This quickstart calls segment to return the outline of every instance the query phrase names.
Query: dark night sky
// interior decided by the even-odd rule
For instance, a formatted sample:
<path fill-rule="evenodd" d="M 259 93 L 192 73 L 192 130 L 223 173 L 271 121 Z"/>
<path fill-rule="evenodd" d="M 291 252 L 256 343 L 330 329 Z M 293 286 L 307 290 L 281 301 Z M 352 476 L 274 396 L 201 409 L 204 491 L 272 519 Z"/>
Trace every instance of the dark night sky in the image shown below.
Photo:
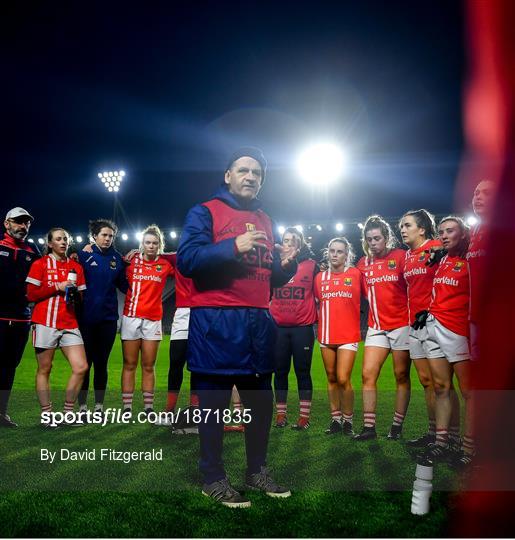
<path fill-rule="evenodd" d="M 221 180 L 226 158 L 237 146 L 251 144 L 262 147 L 270 165 L 267 181 L 260 196 L 275 221 L 288 224 L 334 219 L 354 221 L 376 212 L 396 217 L 407 209 L 424 206 L 438 214 L 452 210 L 452 190 L 462 149 L 461 96 L 465 67 L 462 5 L 458 2 L 210 2 L 190 1 L 126 5 L 105 3 L 25 4 L 8 21 L 8 43 L 2 92 L 8 139 L 3 145 L 4 181 L 1 212 L 19 204 L 34 213 L 37 219 L 32 232 L 42 233 L 51 226 L 64 225 L 74 232 L 85 232 L 88 218 L 113 215 L 113 200 L 95 176 L 98 171 L 124 168 L 128 177 L 119 198 L 132 226 L 139 228 L 153 221 L 165 228 L 180 227 L 188 208 L 209 196 Z M 314 194 L 298 180 L 293 163 L 299 148 L 321 138 L 336 140 L 347 150 L 351 164 L 344 180 L 327 195 Z M 122 231 L 130 227 L 121 219 Z"/>

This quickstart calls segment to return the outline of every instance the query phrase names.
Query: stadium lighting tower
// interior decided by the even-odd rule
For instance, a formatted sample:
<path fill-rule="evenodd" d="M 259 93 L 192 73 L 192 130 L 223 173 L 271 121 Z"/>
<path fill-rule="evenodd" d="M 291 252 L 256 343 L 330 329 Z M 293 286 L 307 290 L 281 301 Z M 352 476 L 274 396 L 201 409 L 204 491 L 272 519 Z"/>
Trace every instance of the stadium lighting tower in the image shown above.
<path fill-rule="evenodd" d="M 343 174 L 346 163 L 345 155 L 337 145 L 330 143 L 321 143 L 311 146 L 300 153 L 296 164 L 299 175 L 307 182 L 313 185 L 320 186 L 325 186 L 333 183 Z"/>
<path fill-rule="evenodd" d="M 478 222 L 478 221 L 477 217 L 471 215 L 466 218 L 466 223 L 471 227 L 475 226 Z"/>
<path fill-rule="evenodd" d="M 100 180 L 103 184 L 107 191 L 116 193 L 120 190 L 121 184 L 124 179 L 125 175 L 125 171 L 121 170 L 119 171 L 107 171 L 100 173 L 97 175 Z"/>

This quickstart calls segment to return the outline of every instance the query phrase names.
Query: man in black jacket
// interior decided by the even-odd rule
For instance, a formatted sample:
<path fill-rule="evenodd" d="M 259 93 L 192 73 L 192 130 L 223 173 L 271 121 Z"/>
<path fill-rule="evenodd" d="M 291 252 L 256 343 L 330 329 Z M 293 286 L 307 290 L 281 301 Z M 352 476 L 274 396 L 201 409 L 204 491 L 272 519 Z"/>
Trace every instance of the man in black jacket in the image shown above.
<path fill-rule="evenodd" d="M 4 238 L 0 240 L 0 427 L 17 427 L 16 423 L 12 421 L 7 413 L 7 408 L 16 370 L 21 360 L 28 336 L 31 316 L 25 290 L 25 281 L 31 265 L 40 256 L 36 246 L 25 241 L 34 218 L 24 208 L 16 207 L 7 212 L 4 222 L 5 231 Z"/>

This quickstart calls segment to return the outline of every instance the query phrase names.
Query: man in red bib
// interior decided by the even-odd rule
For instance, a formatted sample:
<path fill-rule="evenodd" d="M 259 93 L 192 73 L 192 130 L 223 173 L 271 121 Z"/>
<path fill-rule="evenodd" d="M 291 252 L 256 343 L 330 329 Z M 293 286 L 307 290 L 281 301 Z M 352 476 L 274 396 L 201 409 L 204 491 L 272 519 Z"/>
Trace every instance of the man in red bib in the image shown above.
<path fill-rule="evenodd" d="M 271 383 L 275 326 L 268 310 L 272 287 L 283 286 L 296 271 L 296 247 L 274 246 L 273 221 L 260 209 L 261 204 L 257 197 L 265 176 L 266 161 L 260 149 L 248 147 L 236 151 L 228 162 L 223 185 L 212 199 L 191 209 L 186 218 L 177 254 L 178 269 L 183 275 L 192 279 L 190 303 L 191 309 L 188 342 L 188 368 L 192 373 L 192 383 L 198 392 L 202 416 L 199 423 L 200 447 L 200 468 L 204 482 L 202 492 L 222 504 L 232 507 L 249 507 L 250 501 L 232 488 L 226 476 L 222 459 L 224 417 L 230 418 L 228 411 L 233 384 L 237 387 L 248 416 L 244 417 L 247 464 L 246 484 L 248 488 L 261 491 L 272 497 L 287 497 L 291 492 L 275 483 L 265 465 L 273 404 Z"/>

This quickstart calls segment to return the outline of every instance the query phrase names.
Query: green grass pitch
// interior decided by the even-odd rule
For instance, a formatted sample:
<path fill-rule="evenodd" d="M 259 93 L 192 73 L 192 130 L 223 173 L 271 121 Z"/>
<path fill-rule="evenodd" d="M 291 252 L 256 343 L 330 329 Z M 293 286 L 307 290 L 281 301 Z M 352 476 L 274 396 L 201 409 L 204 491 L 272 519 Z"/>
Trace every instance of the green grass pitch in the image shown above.
<path fill-rule="evenodd" d="M 448 508 L 452 501 L 448 493 L 457 483 L 447 466 L 439 466 L 436 471 L 430 514 L 419 518 L 410 514 L 411 489 L 416 465 L 403 443 L 387 441 L 385 437 L 393 415 L 394 385 L 390 357 L 386 362 L 379 382 L 378 431 L 380 438 L 377 442 L 357 443 L 342 436 L 327 436 L 323 433 L 329 421 L 324 371 L 318 346 L 315 351 L 312 371 L 315 389 L 311 427 L 306 432 L 272 428 L 268 461 L 277 480 L 292 488 L 292 498 L 276 501 L 258 493 L 250 493 L 251 509 L 227 509 L 200 495 L 198 467 L 198 442 L 196 436 L 172 436 L 169 429 L 146 424 L 93 426 L 44 430 L 39 426 L 39 410 L 34 390 L 35 356 L 29 344 L 17 373 L 10 409 L 11 416 L 21 425 L 17 430 L 2 430 L 0 452 L 0 537 L 347 537 L 389 536 L 404 537 L 438 537 L 446 534 Z M 40 460 L 40 448 L 78 450 L 107 448 L 136 451 L 163 448 L 163 462 L 133 462 L 69 461 L 50 464 Z M 224 457 L 228 474 L 235 487 L 242 487 L 245 466 L 243 436 L 239 433 L 227 433 L 224 442 Z M 421 434 L 427 426 L 422 390 L 412 370 L 412 398 L 404 429 L 404 438 Z M 110 361 L 110 391 L 106 406 L 120 407 L 121 346 L 117 339 Z M 169 342 L 167 338 L 161 345 L 156 368 L 156 410 L 165 405 Z M 66 361 L 57 353 L 51 378 L 55 411 L 61 407 L 64 399 L 63 386 L 69 373 Z M 361 429 L 360 376 L 362 353 L 361 346 L 353 374 L 353 382 L 356 393 L 355 429 Z M 299 412 L 294 376 L 290 373 L 289 418 L 293 422 Z M 135 411 L 142 408 L 141 393 L 135 392 Z M 185 405 L 186 395 L 183 391 L 179 405 Z"/>

